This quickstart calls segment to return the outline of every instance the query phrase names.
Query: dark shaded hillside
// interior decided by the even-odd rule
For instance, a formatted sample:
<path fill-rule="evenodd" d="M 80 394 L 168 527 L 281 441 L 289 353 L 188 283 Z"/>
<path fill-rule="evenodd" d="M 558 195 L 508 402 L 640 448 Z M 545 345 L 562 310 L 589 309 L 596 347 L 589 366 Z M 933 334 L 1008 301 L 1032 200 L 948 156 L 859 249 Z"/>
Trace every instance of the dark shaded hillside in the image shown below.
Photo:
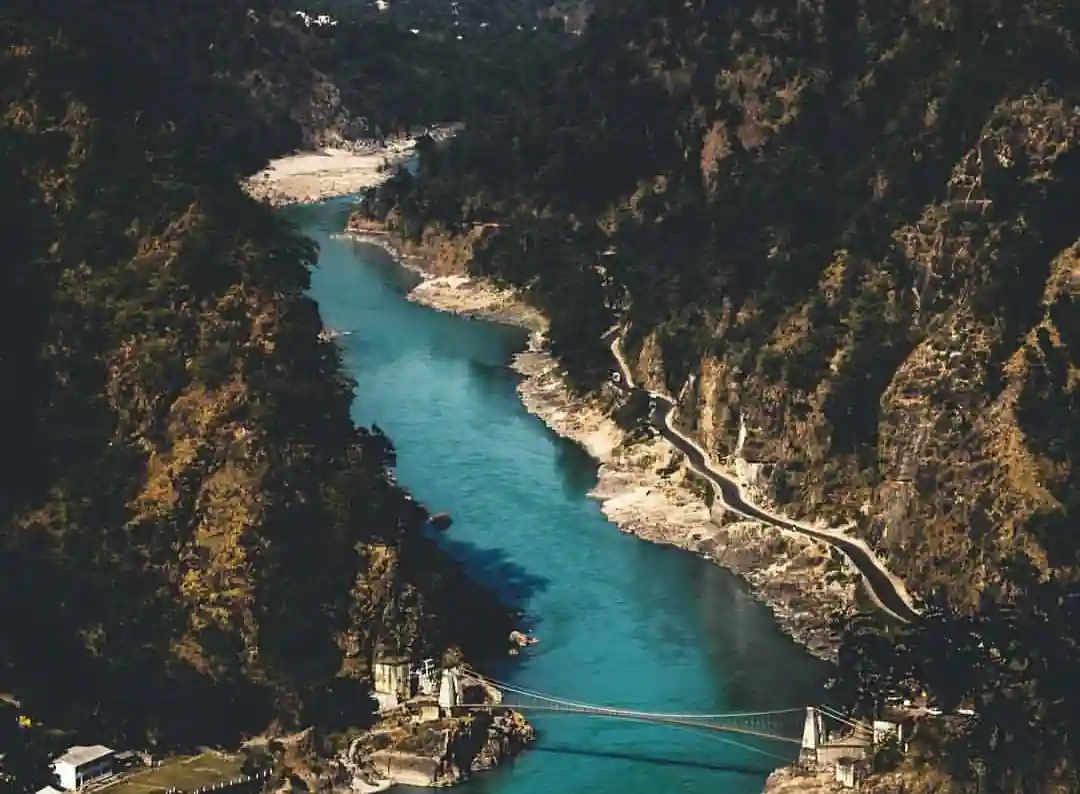
<path fill-rule="evenodd" d="M 347 19 L 390 22 L 404 29 L 416 28 L 427 34 L 454 32 L 468 37 L 477 32 L 480 25 L 501 33 L 521 28 L 528 29 L 546 26 L 557 31 L 568 30 L 572 32 L 583 29 L 593 7 L 591 0 L 501 0 L 495 3 L 484 0 L 456 0 L 452 3 L 438 0 L 309 0 L 302 7 L 311 14 L 328 14 L 338 20 Z"/>
<path fill-rule="evenodd" d="M 1004 647 L 1031 652 L 985 664 L 961 698 L 991 705 L 983 734 L 960 733 L 969 756 L 948 759 L 956 785 L 979 778 L 994 791 L 1074 790 L 1075 734 L 1048 705 L 1054 681 L 1076 678 L 1076 654 L 1045 644 L 1056 629 L 1071 637 L 1076 628 L 1047 605 L 1065 603 L 1080 571 L 1074 527 L 1080 471 L 1075 465 L 1080 311 L 1075 289 L 1080 233 L 1075 211 L 1080 185 L 1080 62 L 1076 47 L 1080 18 L 1076 5 L 1047 2 L 773 2 L 702 0 L 681 5 L 640 0 L 606 7 L 593 21 L 573 57 L 522 96 L 513 111 L 471 128 L 449 148 L 427 157 L 423 179 L 394 181 L 363 209 L 413 240 L 467 239 L 472 272 L 522 287 L 552 317 L 551 346 L 584 392 L 596 388 L 611 369 L 600 335 L 616 321 L 628 325 L 627 346 L 640 381 L 680 396 L 681 420 L 720 459 L 733 452 L 741 420 L 750 432 L 744 456 L 761 464 L 759 481 L 791 514 L 854 522 L 913 589 L 947 608 L 969 648 L 995 628 Z M 969 663 L 921 657 L 917 672 L 935 690 Z M 1046 753 L 1003 757 L 996 748 L 1009 739 L 1052 746 Z M 917 652 L 951 653 L 941 630 L 918 627 L 935 639 Z M 1028 685 L 1001 678 L 1014 668 L 1027 671 Z M 998 615 L 1001 601 L 1020 608 L 1016 620 Z"/>
<path fill-rule="evenodd" d="M 458 40 L 452 23 L 441 19 L 428 24 L 399 19 L 399 14 L 376 14 L 374 18 L 343 16 L 338 26 L 312 29 L 311 37 L 320 43 L 312 52 L 312 62 L 321 73 L 330 75 L 342 105 L 352 110 L 350 130 L 360 133 L 362 125 L 385 134 L 417 124 L 447 121 L 482 121 L 535 80 L 535 74 L 571 43 L 571 37 L 553 32 L 471 26 Z M 409 24 L 421 25 L 426 29 L 416 36 Z"/>
<path fill-rule="evenodd" d="M 383 435 L 350 424 L 351 388 L 334 345 L 320 340 L 318 308 L 304 294 L 316 251 L 264 207 L 243 196 L 236 181 L 300 139 L 278 92 L 271 103 L 244 79 L 257 71 L 300 93 L 312 90 L 311 73 L 279 57 L 271 5 L 71 2 L 8 3 L 0 11 L 0 161 L 3 267 L 0 271 L 0 382 L 5 385 L 0 437 L 5 476 L 0 488 L 0 597 L 6 618 L 0 636 L 0 692 L 20 698 L 25 713 L 93 741 L 133 745 L 230 741 L 242 730 L 364 717 L 364 675 L 376 644 L 428 655 L 458 643 L 473 656 L 499 645 L 508 631 L 505 617 L 420 535 L 426 513 L 392 482 L 393 448 Z"/>

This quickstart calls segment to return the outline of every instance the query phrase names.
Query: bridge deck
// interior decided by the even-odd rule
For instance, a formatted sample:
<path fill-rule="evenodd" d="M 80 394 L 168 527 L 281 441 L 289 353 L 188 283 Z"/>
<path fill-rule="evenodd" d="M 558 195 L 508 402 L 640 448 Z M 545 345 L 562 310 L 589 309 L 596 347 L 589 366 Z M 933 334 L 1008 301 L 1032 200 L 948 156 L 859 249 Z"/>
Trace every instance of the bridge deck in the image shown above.
<path fill-rule="evenodd" d="M 679 727 L 709 732 L 724 740 L 748 750 L 785 762 L 792 759 L 763 749 L 734 741 L 734 737 L 760 740 L 790 746 L 803 747 L 802 728 L 808 706 L 752 712 L 734 712 L 710 714 L 663 713 L 579 702 L 532 691 L 486 677 L 468 667 L 465 674 L 477 683 L 485 684 L 514 697 L 513 702 L 503 702 L 506 707 L 523 711 L 614 719 Z M 834 720 L 848 722 L 828 708 L 819 712 Z M 491 707 L 484 704 L 460 706 L 464 709 L 483 709 Z M 795 728 L 796 723 L 798 735 L 780 732 L 780 728 Z"/>

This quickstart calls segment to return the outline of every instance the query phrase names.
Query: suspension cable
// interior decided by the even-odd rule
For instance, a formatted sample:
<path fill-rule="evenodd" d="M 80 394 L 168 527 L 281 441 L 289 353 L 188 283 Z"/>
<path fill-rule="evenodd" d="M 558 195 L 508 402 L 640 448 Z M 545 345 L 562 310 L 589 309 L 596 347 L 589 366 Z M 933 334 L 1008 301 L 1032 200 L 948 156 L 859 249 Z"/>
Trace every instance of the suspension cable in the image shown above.
<path fill-rule="evenodd" d="M 687 713 L 671 713 L 651 712 L 592 704 L 547 695 L 519 687 L 481 675 L 471 668 L 466 668 L 467 672 L 481 681 L 511 693 L 572 708 L 633 716 L 675 719 L 729 719 L 774 716 L 802 712 L 804 707 L 752 712 L 733 712 L 713 714 Z"/>
<path fill-rule="evenodd" d="M 555 706 L 524 706 L 525 709 L 565 715 L 587 715 L 643 723 L 679 727 L 707 732 L 713 735 L 729 733 L 735 733 L 762 739 L 793 744 L 800 744 L 801 740 L 785 736 L 733 726 L 717 725 L 706 722 L 646 716 L 638 716 L 600 711 L 584 711 Z M 467 709 L 483 710 L 490 709 L 488 704 L 473 704 L 459 707 Z M 782 758 L 786 762 L 790 759 Z"/>
<path fill-rule="evenodd" d="M 827 706 L 818 706 L 817 709 L 827 716 L 851 727 L 857 729 L 861 729 L 866 727 L 865 725 L 852 721 L 845 717 L 835 710 Z"/>

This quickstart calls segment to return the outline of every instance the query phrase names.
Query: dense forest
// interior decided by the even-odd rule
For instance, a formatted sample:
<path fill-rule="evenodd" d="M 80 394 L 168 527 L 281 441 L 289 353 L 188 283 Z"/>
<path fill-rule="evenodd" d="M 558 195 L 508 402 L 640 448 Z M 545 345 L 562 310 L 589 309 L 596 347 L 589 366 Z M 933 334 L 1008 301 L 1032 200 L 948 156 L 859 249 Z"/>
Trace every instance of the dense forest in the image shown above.
<path fill-rule="evenodd" d="M 311 29 L 309 57 L 321 75 L 328 75 L 323 93 L 350 121 L 338 127 L 354 135 L 394 132 L 418 124 L 488 118 L 509 100 L 531 86 L 535 73 L 570 44 L 571 37 L 549 27 L 536 30 L 502 26 L 473 24 L 458 37 L 444 32 L 457 30 L 443 20 L 411 21 L 404 11 L 375 17 L 341 15 L 338 25 Z M 408 27 L 412 24 L 429 26 L 430 32 Z"/>
<path fill-rule="evenodd" d="M 41 771 L 42 739 L 151 749 L 233 742 L 243 733 L 364 719 L 369 662 L 379 647 L 417 656 L 459 647 L 472 657 L 504 647 L 509 618 L 428 540 L 426 512 L 393 481 L 394 447 L 379 431 L 354 427 L 349 414 L 353 388 L 334 344 L 320 339 L 321 317 L 305 293 L 316 252 L 310 243 L 238 188 L 238 181 L 319 132 L 308 114 L 323 82 L 301 51 L 305 37 L 272 2 L 17 2 L 0 7 L 0 216 L 4 265 L 0 272 L 0 379 L 6 396 L 0 424 L 5 476 L 0 488 L 0 697 L 4 769 L 21 793 Z M 16 713 L 33 717 L 35 729 L 14 730 Z"/>
<path fill-rule="evenodd" d="M 417 29 L 423 34 L 456 40 L 459 35 L 465 40 L 485 31 L 500 35 L 516 30 L 548 29 L 552 31 L 575 32 L 583 30 L 594 3 L 590 0 L 501 0 L 497 3 L 486 0 L 339 0 L 310 0 L 303 6 L 314 13 L 326 13 L 338 21 L 349 20 L 367 22 L 377 21 L 391 23 L 407 30 Z"/>
<path fill-rule="evenodd" d="M 619 322 L 639 380 L 680 397 L 680 421 L 720 459 L 732 453 L 742 420 L 750 433 L 744 456 L 762 465 L 763 486 L 790 514 L 849 522 L 932 607 L 925 621 L 899 634 L 852 626 L 843 664 L 852 696 L 859 702 L 913 680 L 947 703 L 978 704 L 980 717 L 928 742 L 920 791 L 1077 791 L 1080 735 L 1067 705 L 1080 671 L 1073 593 L 1080 571 L 1080 547 L 1074 527 L 1080 469 L 1072 460 L 1080 440 L 1080 307 L 1074 281 L 1080 270 L 1080 78 L 1080 6 L 1044 0 L 803 0 L 694 0 L 684 3 L 631 0 L 601 6 L 575 48 L 484 124 L 472 124 L 451 146 L 426 153 L 420 178 L 402 175 L 367 197 L 360 210 L 416 244 L 456 245 L 471 272 L 519 288 L 551 317 L 550 345 L 583 393 L 592 392 L 612 367 L 601 334 Z"/>

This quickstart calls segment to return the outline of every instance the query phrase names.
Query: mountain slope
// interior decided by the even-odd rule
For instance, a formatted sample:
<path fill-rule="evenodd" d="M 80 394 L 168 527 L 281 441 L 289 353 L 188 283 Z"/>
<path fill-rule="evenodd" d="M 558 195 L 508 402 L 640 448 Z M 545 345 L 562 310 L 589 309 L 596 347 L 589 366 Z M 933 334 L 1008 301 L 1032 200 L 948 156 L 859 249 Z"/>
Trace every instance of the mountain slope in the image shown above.
<path fill-rule="evenodd" d="M 587 389 L 609 369 L 599 335 L 618 317 L 630 324 L 629 346 L 643 380 L 683 396 L 683 419 L 720 458 L 733 450 L 741 415 L 751 433 L 747 456 L 766 464 L 772 495 L 796 514 L 855 520 L 919 591 L 972 606 L 1008 585 L 1004 563 L 1019 550 L 1044 569 L 1075 570 L 1076 546 L 1062 526 L 1076 482 L 1061 435 L 1074 421 L 1070 362 L 1077 307 L 1070 287 L 1079 232 L 1071 216 L 1076 180 L 1075 20 L 1054 4 L 926 3 L 689 3 L 676 10 L 656 3 L 623 4 L 592 24 L 574 61 L 544 83 L 516 114 L 473 129 L 429 166 L 426 180 L 390 185 L 379 211 L 408 233 L 461 233 L 477 222 L 494 222 L 470 267 L 522 286 L 553 315 L 553 346 Z"/>
<path fill-rule="evenodd" d="M 269 210 L 242 195 L 236 181 L 300 139 L 296 125 L 279 123 L 289 102 L 274 93 L 275 106 L 244 81 L 255 72 L 274 73 L 297 94 L 313 90 L 310 70 L 275 62 L 271 6 L 72 2 L 61 4 L 7 4 L 0 14 L 5 111 L 0 124 L 0 204 L 5 218 L 0 381 L 11 386 L 0 422 L 7 476 L 0 490 L 0 598 L 8 607 L 0 637 L 0 691 L 17 696 L 34 718 L 111 743 L 207 744 L 280 723 L 364 718 L 366 669 L 376 646 L 392 646 L 412 654 L 437 653 L 457 643 L 472 655 L 501 645 L 508 629 L 505 617 L 420 533 L 427 516 L 393 481 L 394 449 L 381 433 L 353 427 L 349 415 L 352 387 L 333 344 L 320 340 L 318 307 L 304 294 L 316 251 Z"/>
<path fill-rule="evenodd" d="M 640 0 L 603 7 L 574 53 L 503 113 L 425 157 L 420 179 L 399 176 L 358 209 L 407 239 L 456 253 L 441 263 L 518 287 L 551 317 L 550 345 L 581 392 L 593 392 L 612 372 L 602 335 L 616 322 L 626 328 L 625 347 L 637 382 L 679 397 L 679 422 L 719 460 L 736 452 L 757 465 L 754 483 L 790 514 L 847 523 L 877 548 L 908 586 L 932 605 L 924 618 L 901 630 L 852 624 L 840 655 L 840 685 L 858 714 L 876 713 L 884 695 L 926 691 L 945 709 L 972 708 L 976 719 L 923 720 L 900 771 L 905 792 L 1063 792 L 1076 790 L 1080 757 L 1070 685 L 1080 673 L 1076 595 L 1080 549 L 1072 525 L 1077 513 L 1080 344 L 1080 225 L 1075 216 L 1080 180 L 1079 12 L 1068 3 L 931 0 L 920 2 L 701 0 L 677 4 Z M 902 784 L 879 777 L 871 783 L 893 792 Z"/>

